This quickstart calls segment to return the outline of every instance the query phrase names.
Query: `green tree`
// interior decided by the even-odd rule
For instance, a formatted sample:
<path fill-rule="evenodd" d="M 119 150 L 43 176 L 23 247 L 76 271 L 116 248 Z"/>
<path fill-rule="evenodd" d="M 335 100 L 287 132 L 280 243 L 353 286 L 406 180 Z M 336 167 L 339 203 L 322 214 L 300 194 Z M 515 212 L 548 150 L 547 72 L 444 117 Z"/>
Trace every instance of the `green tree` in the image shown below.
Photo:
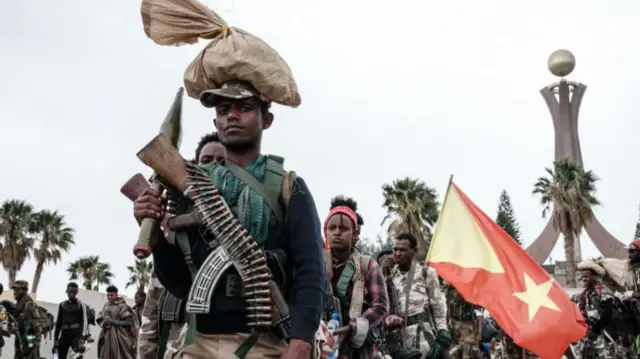
<path fill-rule="evenodd" d="M 567 263 L 567 286 L 576 288 L 576 266 L 575 243 L 585 226 L 593 220 L 593 207 L 600 204 L 596 197 L 596 183 L 598 179 L 592 171 L 585 171 L 582 166 L 568 159 L 564 159 L 554 162 L 553 168 L 546 168 L 547 177 L 540 177 L 535 184 L 533 194 L 540 195 L 540 202 L 543 208 L 542 215 L 544 219 L 550 213 L 554 228 L 564 235 L 564 250 Z"/>
<path fill-rule="evenodd" d="M 505 189 L 503 190 L 500 196 L 500 200 L 498 208 L 496 219 L 496 223 L 503 229 L 520 245 L 522 245 L 520 237 L 520 228 L 517 221 L 514 210 L 511 203 L 510 197 Z"/>
<path fill-rule="evenodd" d="M 362 254 L 367 255 L 374 257 L 381 251 L 385 249 L 389 249 L 393 247 L 393 244 L 389 238 L 383 239 L 381 235 L 377 235 L 375 240 L 369 239 L 371 238 L 365 237 L 361 238 L 358 244 L 359 249 L 361 250 Z"/>
<path fill-rule="evenodd" d="M 34 244 L 33 231 L 34 218 L 33 207 L 25 201 L 12 199 L 4 202 L 0 208 L 0 236 L 3 240 L 1 251 L 1 258 L 2 264 L 8 275 L 9 288 L 15 283 L 17 274 L 19 272 L 25 261 L 31 257 L 31 252 Z"/>
<path fill-rule="evenodd" d="M 153 264 L 151 261 L 141 260 L 136 260 L 134 266 L 127 266 L 129 273 L 129 279 L 124 288 L 128 288 L 131 286 L 136 285 L 138 291 L 143 291 L 150 280 L 153 269 Z"/>
<path fill-rule="evenodd" d="M 436 190 L 426 185 L 423 181 L 406 177 L 394 181 L 391 185 L 385 183 L 382 187 L 384 200 L 383 205 L 387 212 L 381 224 L 388 223 L 387 231 L 390 238 L 400 233 L 405 232 L 413 234 L 418 240 L 418 255 L 427 254 L 425 249 L 429 246 L 432 235 L 432 229 L 436 222 L 438 217 L 440 204 L 437 199 L 438 196 Z"/>
<path fill-rule="evenodd" d="M 110 270 L 110 264 L 100 262 L 100 258 L 97 256 L 85 256 L 78 259 L 70 264 L 67 270 L 70 276 L 70 280 L 77 280 L 82 278 L 83 282 L 83 287 L 88 290 L 99 290 L 99 285 L 110 285 L 114 275 Z"/>
<path fill-rule="evenodd" d="M 64 216 L 55 211 L 53 212 L 44 210 L 34 214 L 34 231 L 38 238 L 38 244 L 34 250 L 34 254 L 36 261 L 36 267 L 31 288 L 32 293 L 36 293 L 38 288 L 41 277 L 45 264 L 51 263 L 56 264 L 60 261 L 62 253 L 67 253 L 74 243 L 74 230 L 66 225 Z"/>
<path fill-rule="evenodd" d="M 636 224 L 635 236 L 634 239 L 639 238 L 640 238 L 640 215 L 638 221 Z M 639 207 L 639 213 L 640 211 L 640 205 Z"/>

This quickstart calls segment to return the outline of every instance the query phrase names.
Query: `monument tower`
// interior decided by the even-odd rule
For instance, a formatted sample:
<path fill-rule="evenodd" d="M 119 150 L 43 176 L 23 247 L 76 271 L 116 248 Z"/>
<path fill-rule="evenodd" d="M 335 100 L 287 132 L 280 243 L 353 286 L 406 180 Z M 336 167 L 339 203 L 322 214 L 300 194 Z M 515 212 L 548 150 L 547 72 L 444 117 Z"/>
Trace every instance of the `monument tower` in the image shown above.
<path fill-rule="evenodd" d="M 548 69 L 554 75 L 560 77 L 559 81 L 544 87 L 540 91 L 550 111 L 554 126 L 555 138 L 555 160 L 570 159 L 583 166 L 578 130 L 578 121 L 580 105 L 587 86 L 581 83 L 573 81 L 567 81 L 564 77 L 568 75 L 574 70 L 576 61 L 574 56 L 570 51 L 561 49 L 553 52 L 548 58 Z M 588 235 L 602 255 L 605 257 L 622 259 L 627 257 L 627 247 L 611 235 L 602 225 L 595 216 L 591 223 L 587 225 L 585 229 Z M 560 233 L 555 230 L 551 217 L 542 232 L 527 249 L 530 256 L 539 263 L 543 263 L 549 256 L 558 240 Z M 575 257 L 577 262 L 582 260 L 581 247 L 579 237 L 575 245 Z"/>

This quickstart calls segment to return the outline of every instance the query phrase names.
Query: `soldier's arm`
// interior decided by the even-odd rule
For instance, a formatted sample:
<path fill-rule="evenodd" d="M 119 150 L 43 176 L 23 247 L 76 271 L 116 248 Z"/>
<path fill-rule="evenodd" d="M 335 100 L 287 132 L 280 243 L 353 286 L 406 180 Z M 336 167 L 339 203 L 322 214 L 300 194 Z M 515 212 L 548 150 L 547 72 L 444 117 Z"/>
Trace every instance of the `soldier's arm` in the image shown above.
<path fill-rule="evenodd" d="M 602 295 L 598 300 L 597 306 L 599 314 L 599 318 L 591 325 L 591 329 L 596 333 L 600 333 L 610 321 L 612 317 L 613 311 L 613 297 L 608 295 Z"/>
<path fill-rule="evenodd" d="M 27 303 L 28 308 L 27 313 L 29 320 L 30 325 L 36 334 L 37 335 L 38 335 L 42 334 L 42 329 L 40 321 L 40 317 L 39 312 L 37 306 L 35 302 L 31 301 L 28 305 Z"/>
<path fill-rule="evenodd" d="M 435 272 L 427 268 L 427 275 L 425 279 L 426 283 L 427 292 L 430 300 L 429 303 L 434 322 L 437 330 L 448 330 L 447 325 L 447 301 L 437 276 Z"/>
<path fill-rule="evenodd" d="M 62 305 L 61 303 L 58 307 L 58 311 L 55 323 L 54 337 L 53 340 L 56 341 L 58 340 L 60 335 L 62 323 Z"/>
<path fill-rule="evenodd" d="M 168 291 L 178 298 L 182 299 L 186 299 L 188 295 L 188 291 L 192 281 L 191 275 L 188 267 L 185 261 L 184 256 L 180 248 L 177 244 L 171 244 L 164 240 L 160 240 L 152 249 L 154 266 L 154 270 L 158 279 Z"/>
<path fill-rule="evenodd" d="M 292 260 L 295 274 L 293 278 L 290 309 L 291 323 L 291 334 L 292 338 L 312 343 L 315 338 L 315 334 L 320 324 L 324 299 L 324 285 L 326 277 L 323 258 L 321 227 L 315 203 L 310 191 L 302 178 L 298 177 L 293 182 L 293 193 L 289 203 L 287 223 L 285 229 L 288 235 L 288 245 Z"/>

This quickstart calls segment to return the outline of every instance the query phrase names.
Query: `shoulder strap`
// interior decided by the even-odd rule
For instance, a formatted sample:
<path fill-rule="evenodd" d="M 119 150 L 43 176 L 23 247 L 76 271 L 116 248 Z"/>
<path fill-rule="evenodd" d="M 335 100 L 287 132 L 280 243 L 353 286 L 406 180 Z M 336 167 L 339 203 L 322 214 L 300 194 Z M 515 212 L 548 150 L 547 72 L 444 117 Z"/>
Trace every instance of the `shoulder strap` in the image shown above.
<path fill-rule="evenodd" d="M 193 261 L 191 254 L 191 246 L 189 241 L 188 234 L 184 231 L 179 231 L 175 233 L 176 241 L 178 245 L 183 253 L 184 259 L 188 267 L 191 274 L 192 279 L 196 277 L 197 272 L 198 272 Z"/>
<path fill-rule="evenodd" d="M 411 263 L 411 266 L 407 274 L 407 278 L 404 290 L 405 301 L 404 316 L 404 322 L 407 323 L 408 316 L 408 312 L 409 300 L 411 290 L 413 283 L 415 271 L 416 263 Z"/>
<path fill-rule="evenodd" d="M 267 159 L 265 177 L 265 184 L 263 184 L 250 173 L 239 166 L 230 161 L 222 161 L 221 164 L 231 172 L 236 177 L 247 185 L 261 197 L 263 198 L 272 211 L 278 221 L 282 226 L 284 223 L 284 217 L 283 210 L 278 202 L 279 193 L 282 179 L 283 164 L 271 159 L 275 156 L 268 156 Z M 280 173 L 276 175 L 277 169 L 280 169 Z M 277 180 L 277 186 L 272 185 Z"/>
<path fill-rule="evenodd" d="M 355 275 L 353 275 L 353 283 L 354 281 L 349 311 L 350 320 L 361 316 L 364 300 L 364 293 L 366 276 L 370 263 L 371 257 L 365 255 L 361 256 L 355 255 L 352 257 L 355 264 Z"/>
<path fill-rule="evenodd" d="M 345 265 L 345 267 L 342 272 L 339 279 L 336 288 L 338 293 L 335 293 L 341 301 L 345 302 L 350 301 L 347 297 L 347 291 L 349 284 L 352 280 L 356 271 L 356 264 L 359 268 L 359 261 L 357 264 L 353 259 L 349 259 Z"/>

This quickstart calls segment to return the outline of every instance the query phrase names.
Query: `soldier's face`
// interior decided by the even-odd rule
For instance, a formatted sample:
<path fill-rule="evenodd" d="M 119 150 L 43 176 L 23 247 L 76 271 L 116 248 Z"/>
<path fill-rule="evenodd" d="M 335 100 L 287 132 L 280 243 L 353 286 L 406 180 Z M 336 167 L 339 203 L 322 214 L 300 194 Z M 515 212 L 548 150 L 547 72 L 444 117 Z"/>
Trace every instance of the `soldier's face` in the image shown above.
<path fill-rule="evenodd" d="M 18 300 L 23 297 L 26 293 L 26 290 L 23 288 L 19 288 L 15 287 L 17 288 L 13 288 L 14 299 Z"/>
<path fill-rule="evenodd" d="M 596 280 L 595 276 L 592 272 L 588 271 L 583 271 L 580 278 L 582 282 L 585 287 L 590 287 L 595 284 Z"/>
<path fill-rule="evenodd" d="M 260 101 L 256 97 L 240 100 L 220 99 L 216 105 L 216 118 L 214 122 L 222 143 L 227 150 L 233 152 L 243 152 L 255 147 L 261 140 L 262 130 L 269 128 L 273 121 L 272 113 L 262 114 Z"/>
<path fill-rule="evenodd" d="M 394 248 L 394 258 L 397 263 L 402 266 L 409 264 L 413 259 L 415 253 L 411 246 L 409 240 L 396 240 Z"/>
<path fill-rule="evenodd" d="M 78 291 L 74 288 L 68 288 L 66 292 L 69 300 L 71 300 L 75 299 Z"/>
<path fill-rule="evenodd" d="M 117 297 L 117 293 L 113 292 L 108 292 L 107 295 L 107 300 L 110 302 L 114 302 Z"/>
<path fill-rule="evenodd" d="M 202 148 L 199 159 L 199 165 L 204 165 L 215 162 L 219 162 L 225 158 L 225 149 L 221 142 L 209 142 Z"/>
<path fill-rule="evenodd" d="M 332 249 L 343 250 L 351 248 L 354 238 L 354 226 L 352 221 L 346 215 L 338 213 L 332 216 L 327 223 L 326 234 L 327 238 L 330 242 Z"/>

